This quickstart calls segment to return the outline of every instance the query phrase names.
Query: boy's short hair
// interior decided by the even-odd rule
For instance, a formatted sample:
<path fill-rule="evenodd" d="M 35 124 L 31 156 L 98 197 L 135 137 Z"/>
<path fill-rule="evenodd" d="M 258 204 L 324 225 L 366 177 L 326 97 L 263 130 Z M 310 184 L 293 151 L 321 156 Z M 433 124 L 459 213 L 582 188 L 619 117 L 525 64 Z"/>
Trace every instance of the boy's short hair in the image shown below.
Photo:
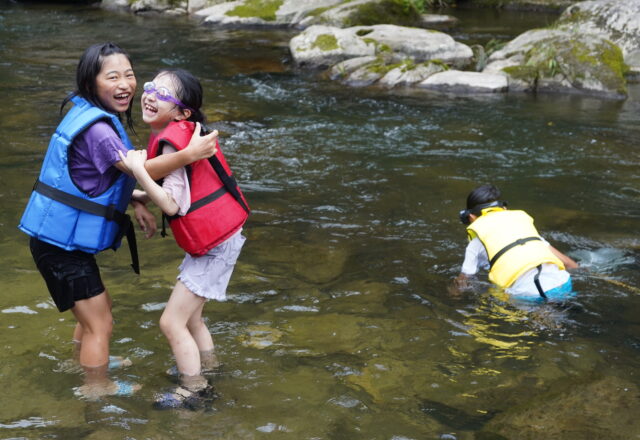
<path fill-rule="evenodd" d="M 479 205 L 488 203 L 496 201 L 501 198 L 501 193 L 499 189 L 495 186 L 491 184 L 484 184 L 479 186 L 469 193 L 467 197 L 466 204 L 466 208 L 470 210 Z"/>

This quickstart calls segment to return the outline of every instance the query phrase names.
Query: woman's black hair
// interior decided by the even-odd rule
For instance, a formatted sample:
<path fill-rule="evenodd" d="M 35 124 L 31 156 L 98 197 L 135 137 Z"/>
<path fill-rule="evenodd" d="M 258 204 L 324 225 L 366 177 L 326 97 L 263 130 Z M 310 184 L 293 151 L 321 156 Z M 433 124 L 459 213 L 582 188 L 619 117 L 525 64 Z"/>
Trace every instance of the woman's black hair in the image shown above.
<path fill-rule="evenodd" d="M 76 89 L 62 101 L 60 110 L 61 114 L 65 105 L 75 96 L 80 96 L 88 101 L 93 105 L 104 110 L 106 110 L 100 101 L 97 95 L 97 77 L 102 68 L 105 57 L 116 54 L 123 54 L 131 64 L 131 60 L 127 52 L 112 42 L 108 42 L 93 45 L 87 48 L 81 57 L 76 70 Z M 131 130 L 135 132 L 133 126 L 132 111 L 133 99 L 125 113 L 127 124 Z"/>
<path fill-rule="evenodd" d="M 501 198 L 501 192 L 496 186 L 489 184 L 484 184 L 476 188 L 468 195 L 466 203 L 467 210 L 473 210 L 473 208 L 479 205 L 497 201 Z"/>
<path fill-rule="evenodd" d="M 191 114 L 187 120 L 193 122 L 199 122 L 204 125 L 207 119 L 201 110 L 203 98 L 203 89 L 199 80 L 189 72 L 183 69 L 177 68 L 167 68 L 157 72 L 156 76 L 166 74 L 172 76 L 177 94 L 176 98 L 191 110 Z"/>

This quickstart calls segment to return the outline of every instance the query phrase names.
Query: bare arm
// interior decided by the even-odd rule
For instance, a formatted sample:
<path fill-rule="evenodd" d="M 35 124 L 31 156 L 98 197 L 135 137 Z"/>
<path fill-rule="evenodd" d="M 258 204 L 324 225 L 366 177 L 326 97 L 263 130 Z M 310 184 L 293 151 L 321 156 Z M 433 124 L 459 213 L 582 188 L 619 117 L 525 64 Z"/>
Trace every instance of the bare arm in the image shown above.
<path fill-rule="evenodd" d="M 161 155 L 149 160 L 145 164 L 145 168 L 153 180 L 161 179 L 173 171 L 190 164 L 198 160 L 207 158 L 213 156 L 217 151 L 216 145 L 218 133 L 217 129 L 205 136 L 200 136 L 200 123 L 196 123 L 196 127 L 189 143 L 185 149 L 167 155 Z M 120 161 L 113 164 L 117 169 L 129 175 L 134 175 L 124 161 Z"/>
<path fill-rule="evenodd" d="M 164 154 L 149 160 L 145 163 L 145 168 L 153 180 L 157 180 L 164 177 L 175 170 L 183 167 L 198 160 L 210 157 L 216 153 L 216 144 L 218 133 L 217 129 L 205 136 L 200 136 L 200 123 L 196 123 L 194 133 L 187 147 L 184 149 L 172 154 L 164 155 Z"/>
<path fill-rule="evenodd" d="M 152 201 L 164 212 L 169 215 L 173 215 L 178 212 L 179 208 L 172 197 L 159 186 L 149 174 L 145 168 L 146 157 L 147 155 L 146 150 L 129 150 L 126 157 L 120 151 L 119 153 L 124 165 L 131 170 L 138 183 L 144 188 L 148 197 Z"/>
<path fill-rule="evenodd" d="M 559 258 L 562 262 L 564 265 L 566 269 L 574 269 L 579 268 L 579 266 L 576 261 L 575 261 L 561 252 L 552 246 L 550 244 L 549 247 L 553 254 Z"/>

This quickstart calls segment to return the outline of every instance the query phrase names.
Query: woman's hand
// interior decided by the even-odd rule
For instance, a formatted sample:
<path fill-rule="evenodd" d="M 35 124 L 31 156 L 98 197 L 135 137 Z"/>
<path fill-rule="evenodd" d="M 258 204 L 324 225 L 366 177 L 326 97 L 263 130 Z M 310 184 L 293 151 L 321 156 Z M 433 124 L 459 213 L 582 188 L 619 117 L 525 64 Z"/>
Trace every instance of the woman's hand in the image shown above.
<path fill-rule="evenodd" d="M 157 230 L 157 226 L 156 219 L 153 213 L 149 211 L 145 204 L 136 200 L 132 200 L 131 202 L 134 208 L 134 215 L 138 224 L 141 228 L 145 235 L 145 238 L 150 238 L 154 235 Z"/>
<path fill-rule="evenodd" d="M 191 154 L 192 162 L 194 161 L 211 157 L 217 152 L 217 143 L 218 131 L 216 130 L 204 136 L 200 136 L 201 128 L 200 123 L 196 123 L 195 129 L 188 145 L 185 149 Z"/>

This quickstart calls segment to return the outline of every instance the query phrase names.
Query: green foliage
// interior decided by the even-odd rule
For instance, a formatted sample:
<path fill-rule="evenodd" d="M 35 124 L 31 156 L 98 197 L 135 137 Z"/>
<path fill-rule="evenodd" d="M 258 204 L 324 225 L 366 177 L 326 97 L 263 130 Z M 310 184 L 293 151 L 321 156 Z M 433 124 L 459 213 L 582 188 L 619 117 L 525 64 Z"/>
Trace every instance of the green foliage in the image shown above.
<path fill-rule="evenodd" d="M 439 7 L 444 7 L 455 3 L 455 0 L 402 0 L 403 8 L 408 14 L 410 10 L 413 10 L 420 14 L 426 13 L 430 8 Z"/>
<path fill-rule="evenodd" d="M 492 53 L 501 49 L 506 45 L 506 42 L 501 40 L 495 39 L 490 39 L 486 44 L 484 48 L 486 53 L 487 57 L 492 54 Z"/>
<path fill-rule="evenodd" d="M 372 2 L 359 5 L 354 8 L 344 23 L 346 27 L 363 25 L 361 26 L 367 26 L 379 24 L 394 24 L 404 26 L 417 26 L 420 22 L 420 12 L 414 8 L 405 9 L 404 4 L 405 0 L 383 0 L 378 2 Z"/>

